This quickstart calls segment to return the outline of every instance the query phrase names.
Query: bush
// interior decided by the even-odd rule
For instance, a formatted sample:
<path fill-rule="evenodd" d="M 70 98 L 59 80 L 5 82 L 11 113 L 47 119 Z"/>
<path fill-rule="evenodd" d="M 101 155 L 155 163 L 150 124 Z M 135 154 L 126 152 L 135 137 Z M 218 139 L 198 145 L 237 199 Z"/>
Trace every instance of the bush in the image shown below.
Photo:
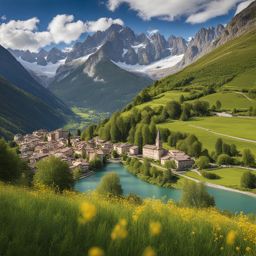
<path fill-rule="evenodd" d="M 196 164 L 197 166 L 200 170 L 208 168 L 209 166 L 210 161 L 208 157 L 206 156 L 201 156 L 196 160 Z"/>
<path fill-rule="evenodd" d="M 254 166 L 255 164 L 255 158 L 254 156 L 249 149 L 245 149 L 243 152 L 243 162 L 245 166 Z"/>
<path fill-rule="evenodd" d="M 217 174 L 210 172 L 206 171 L 202 171 L 201 173 L 203 177 L 207 178 L 208 179 L 220 179 L 220 175 L 219 177 Z"/>
<path fill-rule="evenodd" d="M 252 172 L 248 171 L 245 171 L 247 172 L 244 172 L 241 178 L 241 185 L 242 187 L 251 189 L 256 188 L 256 174 L 255 176 Z"/>
<path fill-rule="evenodd" d="M 232 164 L 233 160 L 231 157 L 225 154 L 222 154 L 218 156 L 217 160 L 217 164 L 220 165 L 227 165 Z"/>
<path fill-rule="evenodd" d="M 4 181 L 5 182 L 11 182 L 15 181 L 20 177 L 21 173 L 22 166 L 22 162 L 19 158 L 15 151 L 15 149 L 10 148 L 7 144 L 3 139 L 0 139 L 0 180 Z"/>
<path fill-rule="evenodd" d="M 41 185 L 46 186 L 52 188 L 56 191 L 62 191 L 66 189 L 71 189 L 73 186 L 74 181 L 72 175 L 72 174 L 67 163 L 53 156 L 46 158 L 39 161 L 36 165 L 37 170 L 35 175 L 33 181 L 35 185 L 40 187 Z"/>
<path fill-rule="evenodd" d="M 100 159 L 96 157 L 96 158 L 90 161 L 89 163 L 89 167 L 90 169 L 95 170 L 100 169 L 102 166 L 103 165 L 101 160 Z"/>
<path fill-rule="evenodd" d="M 181 202 L 182 205 L 187 207 L 204 208 L 208 207 L 215 206 L 214 196 L 209 195 L 204 184 L 200 183 L 190 182 L 192 181 L 186 181 L 184 184 Z"/>
<path fill-rule="evenodd" d="M 101 194 L 111 194 L 117 196 L 122 195 L 123 191 L 120 183 L 120 179 L 118 175 L 116 173 L 112 172 L 107 174 L 101 179 L 100 183 L 97 188 L 96 191 Z"/>

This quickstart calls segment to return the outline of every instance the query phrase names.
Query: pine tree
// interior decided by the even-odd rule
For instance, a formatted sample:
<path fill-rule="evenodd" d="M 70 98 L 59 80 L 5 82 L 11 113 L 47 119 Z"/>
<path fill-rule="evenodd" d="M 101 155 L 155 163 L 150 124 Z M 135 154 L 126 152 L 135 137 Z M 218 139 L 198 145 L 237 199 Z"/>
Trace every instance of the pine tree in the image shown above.
<path fill-rule="evenodd" d="M 142 150 L 143 144 L 142 132 L 141 125 L 138 125 L 136 128 L 134 140 L 134 144 L 138 146 L 139 147 L 139 151 L 141 154 Z"/>
<path fill-rule="evenodd" d="M 216 155 L 218 155 L 222 154 L 222 149 L 223 143 L 222 139 L 218 138 L 215 145 L 215 149 Z"/>

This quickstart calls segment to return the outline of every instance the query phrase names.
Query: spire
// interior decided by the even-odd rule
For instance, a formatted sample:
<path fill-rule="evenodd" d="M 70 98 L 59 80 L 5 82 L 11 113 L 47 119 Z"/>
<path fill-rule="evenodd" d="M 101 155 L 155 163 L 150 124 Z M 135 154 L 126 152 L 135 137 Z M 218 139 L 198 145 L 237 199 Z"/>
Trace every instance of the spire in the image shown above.
<path fill-rule="evenodd" d="M 156 145 L 157 149 L 161 149 L 162 147 L 160 136 L 160 132 L 158 128 L 156 139 Z"/>

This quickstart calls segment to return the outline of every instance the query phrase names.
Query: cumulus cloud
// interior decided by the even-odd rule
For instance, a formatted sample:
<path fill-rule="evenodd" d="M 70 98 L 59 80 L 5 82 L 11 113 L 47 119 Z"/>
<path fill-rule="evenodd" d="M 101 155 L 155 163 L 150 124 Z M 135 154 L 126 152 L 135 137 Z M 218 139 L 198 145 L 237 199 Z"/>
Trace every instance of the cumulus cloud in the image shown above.
<path fill-rule="evenodd" d="M 212 18 L 226 14 L 239 3 L 243 0 L 178 0 L 138 0 L 108 0 L 108 8 L 112 11 L 116 10 L 120 5 L 124 3 L 128 4 L 131 9 L 137 12 L 140 17 L 145 20 L 148 20 L 155 17 L 158 18 L 171 21 L 178 18 L 182 16 L 186 16 L 186 22 L 194 24 L 204 22 Z"/>
<path fill-rule="evenodd" d="M 4 21 L 5 20 L 7 19 L 6 15 L 2 15 L 0 18 L 0 19 Z"/>
<path fill-rule="evenodd" d="M 244 2 L 243 2 L 238 5 L 236 10 L 235 15 L 236 15 L 242 11 L 246 8 L 253 2 L 255 1 L 253 0 L 249 0 Z"/>
<path fill-rule="evenodd" d="M 118 24 L 123 25 L 123 21 L 119 19 L 105 18 L 101 18 L 95 21 L 86 21 L 84 22 L 80 20 L 76 21 L 75 20 L 73 15 L 64 15 L 56 15 L 49 24 L 47 30 L 43 31 L 38 31 L 39 18 L 34 17 L 27 20 L 12 20 L 6 23 L 0 24 L 0 44 L 7 48 L 23 50 L 37 51 L 41 48 L 48 45 L 53 44 L 64 43 L 69 44 L 74 41 L 78 39 L 83 33 L 88 32 L 103 31 L 110 27 L 113 24 Z"/>

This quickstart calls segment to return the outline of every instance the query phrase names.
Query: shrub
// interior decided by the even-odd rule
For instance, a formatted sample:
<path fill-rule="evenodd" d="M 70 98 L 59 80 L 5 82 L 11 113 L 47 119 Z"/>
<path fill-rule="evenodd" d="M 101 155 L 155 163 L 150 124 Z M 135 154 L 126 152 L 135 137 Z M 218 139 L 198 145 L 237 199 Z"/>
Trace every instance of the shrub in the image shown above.
<path fill-rule="evenodd" d="M 15 151 L 15 149 L 11 149 L 3 139 L 0 139 L 0 180 L 4 181 L 5 182 L 11 182 L 16 180 L 20 177 L 21 173 L 22 166 L 22 162 Z"/>
<path fill-rule="evenodd" d="M 89 168 L 95 170 L 100 169 L 102 166 L 103 165 L 101 160 L 100 159 L 96 157 L 95 159 L 94 159 L 89 162 Z"/>
<path fill-rule="evenodd" d="M 215 205 L 214 197 L 208 194 L 208 193 L 204 184 L 200 183 L 190 182 L 192 181 L 186 181 L 184 184 L 181 202 L 181 204 L 187 207 L 203 208 L 210 207 Z"/>
<path fill-rule="evenodd" d="M 116 173 L 112 172 L 113 173 L 109 173 L 102 177 L 102 178 L 96 190 L 98 193 L 103 194 L 111 194 L 117 196 L 122 195 L 123 191 L 121 185 L 119 176 Z"/>
<path fill-rule="evenodd" d="M 220 176 L 214 173 L 206 171 L 202 171 L 201 173 L 203 177 L 207 178 L 208 179 L 220 179 Z"/>
<path fill-rule="evenodd" d="M 241 177 L 241 186 L 245 188 L 249 188 L 251 189 L 256 188 L 256 175 L 255 175 L 251 172 L 250 171 L 246 171 L 246 173 L 245 171 Z"/>
<path fill-rule="evenodd" d="M 72 175 L 71 171 L 70 171 L 67 163 L 53 156 L 46 158 L 39 161 L 36 165 L 37 170 L 35 175 L 33 181 L 36 186 L 42 186 L 40 185 L 46 186 L 52 188 L 56 191 L 62 191 L 66 189 L 71 189 L 73 186 L 74 181 Z"/>
<path fill-rule="evenodd" d="M 225 154 L 222 154 L 218 156 L 217 160 L 217 164 L 220 165 L 225 165 L 232 164 L 233 160 L 231 157 Z"/>
<path fill-rule="evenodd" d="M 243 162 L 245 166 L 254 166 L 255 164 L 255 158 L 254 156 L 249 149 L 245 149 L 243 152 Z"/>
<path fill-rule="evenodd" d="M 196 164 L 197 166 L 200 170 L 208 168 L 209 166 L 210 161 L 208 157 L 206 156 L 201 156 L 196 160 Z"/>

